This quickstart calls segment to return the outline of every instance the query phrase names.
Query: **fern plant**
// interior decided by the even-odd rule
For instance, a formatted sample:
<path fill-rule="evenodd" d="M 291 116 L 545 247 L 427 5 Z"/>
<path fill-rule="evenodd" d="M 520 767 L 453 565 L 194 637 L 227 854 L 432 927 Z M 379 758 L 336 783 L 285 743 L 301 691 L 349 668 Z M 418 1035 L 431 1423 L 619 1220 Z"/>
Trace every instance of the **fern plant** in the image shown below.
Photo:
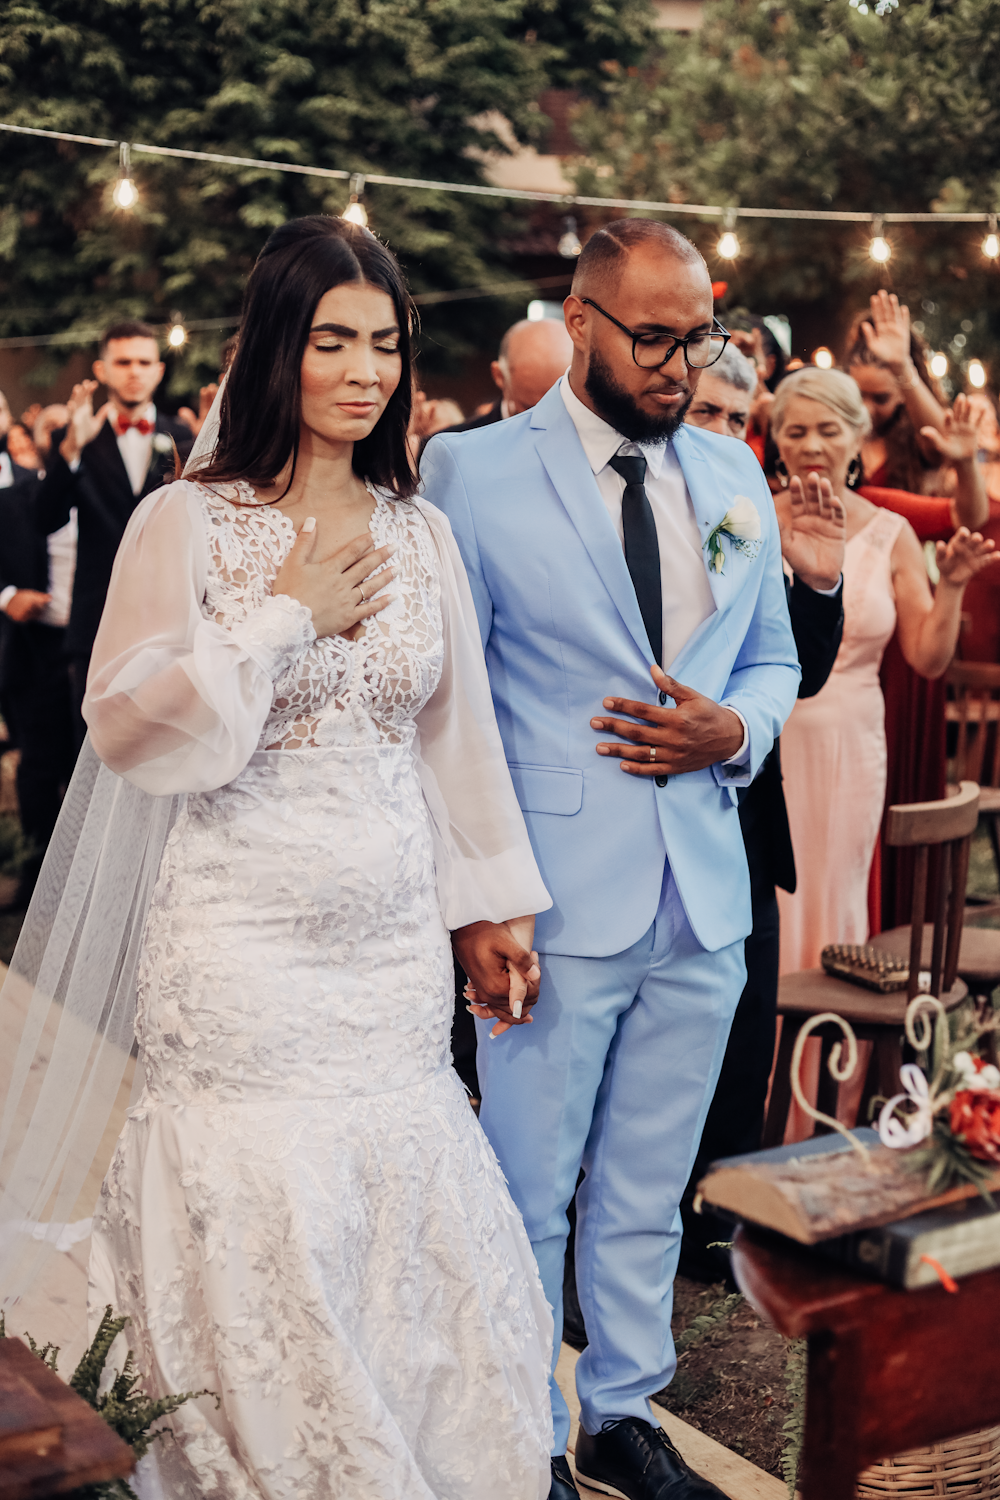
<path fill-rule="evenodd" d="M 788 1488 L 789 1500 L 795 1500 L 796 1486 L 804 1440 L 805 1422 L 807 1366 L 807 1343 L 805 1339 L 791 1341 L 788 1347 L 785 1368 L 785 1383 L 790 1409 L 782 1427 L 785 1441 L 780 1459 L 781 1471 Z"/>
<path fill-rule="evenodd" d="M 126 1316 L 114 1317 L 111 1305 L 107 1305 L 96 1334 L 69 1381 L 70 1387 L 87 1402 L 132 1450 L 138 1461 L 148 1452 L 153 1442 L 171 1434 L 168 1427 L 154 1428 L 154 1424 L 171 1414 L 188 1401 L 204 1395 L 214 1395 L 218 1407 L 220 1397 L 207 1390 L 179 1393 L 154 1400 L 138 1387 L 139 1377 L 134 1368 L 130 1350 L 123 1367 L 102 1396 L 99 1392 L 107 1356 L 116 1338 L 129 1321 Z M 82 1487 L 72 1492 L 76 1500 L 137 1500 L 136 1494 L 123 1478 Z M 28 1344 L 32 1352 L 56 1374 L 59 1348 L 50 1343 L 40 1346 L 26 1333 Z M 7 1337 L 4 1314 L 0 1311 L 0 1338 Z"/>

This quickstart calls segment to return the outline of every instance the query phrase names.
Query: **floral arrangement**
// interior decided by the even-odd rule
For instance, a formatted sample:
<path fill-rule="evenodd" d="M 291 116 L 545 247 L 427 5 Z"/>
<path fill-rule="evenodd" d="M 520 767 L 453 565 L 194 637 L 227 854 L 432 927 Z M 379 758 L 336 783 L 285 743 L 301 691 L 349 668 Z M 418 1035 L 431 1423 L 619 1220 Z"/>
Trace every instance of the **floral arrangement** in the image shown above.
<path fill-rule="evenodd" d="M 753 502 L 747 497 L 738 495 L 719 523 L 712 529 L 704 545 L 709 554 L 709 568 L 720 573 L 724 571 L 725 553 L 722 543 L 722 536 L 729 536 L 733 546 L 752 560 L 756 558 L 760 547 L 761 527 L 759 514 Z"/>
<path fill-rule="evenodd" d="M 937 999 L 919 995 L 906 1010 L 906 1035 L 923 1060 L 923 1068 L 908 1063 L 900 1070 L 904 1091 L 885 1102 L 878 1119 L 879 1136 L 886 1147 L 911 1151 L 908 1162 L 914 1169 L 927 1172 L 927 1191 L 933 1195 L 963 1181 L 983 1188 L 1000 1167 L 1000 1067 L 980 1054 L 983 1044 L 995 1044 L 1000 1031 L 1000 1015 L 978 1020 L 972 1007 L 962 1008 L 950 1019 Z"/>
<path fill-rule="evenodd" d="M 208 1391 L 186 1392 L 154 1400 L 137 1388 L 139 1377 L 132 1365 L 132 1353 L 127 1355 L 123 1368 L 108 1385 L 103 1378 L 106 1359 L 117 1336 L 129 1321 L 127 1317 L 115 1317 L 108 1304 L 93 1341 L 70 1378 L 69 1384 L 132 1449 L 137 1459 L 143 1458 L 153 1442 L 169 1434 L 170 1428 L 153 1428 L 153 1424 L 172 1413 L 189 1400 L 214 1393 Z M 137 1500 L 135 1493 L 123 1478 L 75 1489 L 72 1493 L 77 1500 Z M 49 1343 L 39 1346 L 30 1334 L 25 1334 L 31 1351 L 56 1374 L 59 1348 Z M 4 1314 L 0 1311 L 0 1338 L 7 1337 Z"/>

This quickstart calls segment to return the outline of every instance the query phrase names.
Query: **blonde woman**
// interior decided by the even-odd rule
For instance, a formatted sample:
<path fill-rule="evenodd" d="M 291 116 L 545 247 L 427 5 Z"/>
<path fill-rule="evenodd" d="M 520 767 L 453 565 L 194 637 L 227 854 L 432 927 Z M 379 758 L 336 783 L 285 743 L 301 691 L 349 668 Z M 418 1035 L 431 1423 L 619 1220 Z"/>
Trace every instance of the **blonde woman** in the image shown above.
<path fill-rule="evenodd" d="M 796 893 L 779 892 L 782 973 L 818 966 L 821 947 L 830 942 L 864 942 L 868 935 L 867 895 L 869 874 L 883 809 L 887 775 L 884 701 L 878 675 L 882 654 L 895 630 L 906 662 L 925 678 L 937 678 L 945 672 L 957 644 L 963 593 L 969 580 L 992 561 L 994 544 L 960 526 L 947 544 L 937 543 L 938 587 L 931 592 L 921 545 L 905 517 L 872 504 L 848 485 L 848 473 L 857 473 L 860 450 L 871 424 L 857 384 L 843 372 L 803 369 L 780 383 L 771 414 L 771 427 L 779 452 L 778 476 L 783 487 L 775 497 L 779 523 L 784 529 L 791 521 L 790 480 L 816 474 L 824 492 L 837 495 L 845 509 L 847 538 L 844 572 L 844 635 L 835 666 L 824 688 L 815 697 L 797 701 L 782 736 L 782 760 L 789 820 L 798 874 Z"/>

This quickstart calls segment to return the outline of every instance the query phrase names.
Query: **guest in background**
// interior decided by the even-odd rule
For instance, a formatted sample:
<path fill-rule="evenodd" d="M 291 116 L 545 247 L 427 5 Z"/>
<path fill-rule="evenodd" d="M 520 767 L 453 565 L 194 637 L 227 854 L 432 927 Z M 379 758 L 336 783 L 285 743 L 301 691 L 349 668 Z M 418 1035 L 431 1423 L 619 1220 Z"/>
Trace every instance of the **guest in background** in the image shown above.
<path fill-rule="evenodd" d="M 27 905 L 73 769 L 76 749 L 64 639 L 69 610 L 76 553 L 76 517 L 73 511 L 64 527 L 47 538 L 33 524 L 32 510 L 41 482 L 37 474 L 14 466 L 10 485 L 0 485 L 0 700 L 12 741 L 18 748 L 17 790 L 21 827 L 29 850 L 11 906 L 20 911 Z"/>
<path fill-rule="evenodd" d="M 872 425 L 860 452 L 866 484 L 923 494 L 946 494 L 943 456 L 934 438 L 945 429 L 945 396 L 929 371 L 924 341 L 911 329 L 908 308 L 900 304 L 897 297 L 882 290 L 870 298 L 870 316 L 858 315 L 849 333 L 844 367 L 858 385 Z"/>
<path fill-rule="evenodd" d="M 500 393 L 485 415 L 458 423 L 445 431 L 466 431 L 485 426 L 534 407 L 568 368 L 572 354 L 572 345 L 563 323 L 554 319 L 525 320 L 513 324 L 502 337 L 497 359 L 491 365 L 491 376 Z"/>
<path fill-rule="evenodd" d="M 54 432 L 65 428 L 69 421 L 70 415 L 68 406 L 62 403 L 55 403 L 42 408 L 36 416 L 32 430 L 32 437 L 42 470 L 50 459 Z"/>
<path fill-rule="evenodd" d="M 720 359 L 700 377 L 694 399 L 684 420 L 689 424 L 724 435 L 746 440 L 750 413 L 758 382 L 757 372 L 752 362 L 730 343 Z"/>
<path fill-rule="evenodd" d="M 847 514 L 847 541 L 844 569 L 844 637 L 831 676 L 818 694 L 796 704 L 782 734 L 784 786 L 798 875 L 795 894 L 779 891 L 782 973 L 817 967 L 822 947 L 831 942 L 864 943 L 869 932 L 867 899 L 869 872 L 882 815 L 886 782 L 886 745 L 883 698 L 878 675 L 882 651 L 898 625 L 901 650 L 908 664 L 925 677 L 939 678 L 955 653 L 965 584 L 992 560 L 993 545 L 962 526 L 947 544 L 937 543 L 938 588 L 932 596 L 920 544 L 905 517 L 879 508 L 850 488 L 847 475 L 860 469 L 860 451 L 871 423 L 856 382 L 841 372 L 806 369 L 786 378 L 776 396 L 770 422 L 780 457 L 778 472 L 783 485 L 812 474 L 828 481 Z M 780 524 L 787 525 L 792 513 L 788 494 L 780 491 L 775 500 Z"/>
<path fill-rule="evenodd" d="M 177 452 L 184 458 L 191 449 L 192 435 L 184 423 L 157 410 L 152 399 L 165 373 L 154 330 L 142 322 L 130 321 L 113 324 L 101 339 L 100 356 L 93 367 L 96 379 L 75 386 L 69 402 L 70 419 L 65 431 L 53 435 L 54 450 L 34 505 L 36 526 L 48 536 L 63 529 L 76 508 L 79 534 L 78 554 L 66 640 L 78 740 L 81 744 L 86 731 L 80 712 L 91 651 L 103 608 L 115 555 L 127 523 L 138 502 L 173 476 Z M 110 399 L 95 413 L 92 400 L 100 382 L 107 387 Z"/>
<path fill-rule="evenodd" d="M 760 1149 L 776 1033 L 779 962 L 779 918 L 776 887 L 795 892 L 796 870 L 782 785 L 780 738 L 740 800 L 739 814 L 750 873 L 753 929 L 745 944 L 747 980 L 736 1011 L 719 1079 L 681 1206 L 683 1234 L 679 1272 L 692 1279 L 713 1282 L 730 1276 L 729 1255 L 722 1247 L 731 1237 L 725 1224 L 708 1211 L 694 1213 L 696 1188 L 711 1161 Z M 781 534 L 790 617 L 802 674 L 798 699 L 813 697 L 825 685 L 839 648 L 843 626 L 842 583 L 846 512 L 827 481 L 812 475 L 791 481 Z M 744 438 L 757 375 L 749 360 L 729 345 L 718 363 L 702 373 L 686 422 L 725 434 Z M 566 1298 L 575 1315 L 578 1305 L 574 1285 Z"/>

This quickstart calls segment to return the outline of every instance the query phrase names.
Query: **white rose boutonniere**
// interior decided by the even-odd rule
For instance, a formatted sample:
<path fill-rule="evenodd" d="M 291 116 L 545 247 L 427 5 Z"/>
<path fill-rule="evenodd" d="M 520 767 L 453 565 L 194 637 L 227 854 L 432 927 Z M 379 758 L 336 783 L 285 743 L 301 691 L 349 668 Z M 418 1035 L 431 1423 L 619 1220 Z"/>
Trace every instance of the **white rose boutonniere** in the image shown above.
<path fill-rule="evenodd" d="M 154 432 L 152 440 L 152 446 L 155 453 L 162 455 L 172 454 L 174 445 L 172 439 L 168 434 L 160 432 Z"/>
<path fill-rule="evenodd" d="M 761 526 L 759 514 L 753 502 L 747 497 L 738 495 L 722 519 L 711 531 L 704 545 L 709 554 L 709 567 L 720 573 L 724 570 L 725 554 L 721 540 L 722 536 L 728 536 L 734 546 L 752 560 L 756 558 L 760 547 Z"/>

